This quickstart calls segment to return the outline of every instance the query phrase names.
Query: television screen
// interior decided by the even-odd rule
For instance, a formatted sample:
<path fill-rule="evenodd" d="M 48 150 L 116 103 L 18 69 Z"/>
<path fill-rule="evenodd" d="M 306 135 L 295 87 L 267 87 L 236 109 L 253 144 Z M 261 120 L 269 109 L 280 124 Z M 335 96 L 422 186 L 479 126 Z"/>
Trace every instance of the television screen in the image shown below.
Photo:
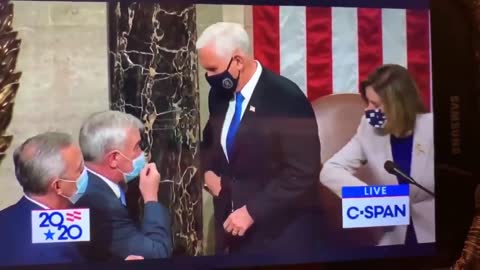
<path fill-rule="evenodd" d="M 93 2 L 7 1 L 0 4 L 0 57 L 1 129 L 0 200 L 0 266 L 72 264 L 141 260 L 147 265 L 169 265 L 177 267 L 224 267 L 349 261 L 434 255 L 437 236 L 435 163 L 430 10 L 428 1 L 352 1 L 276 5 L 166 2 Z"/>

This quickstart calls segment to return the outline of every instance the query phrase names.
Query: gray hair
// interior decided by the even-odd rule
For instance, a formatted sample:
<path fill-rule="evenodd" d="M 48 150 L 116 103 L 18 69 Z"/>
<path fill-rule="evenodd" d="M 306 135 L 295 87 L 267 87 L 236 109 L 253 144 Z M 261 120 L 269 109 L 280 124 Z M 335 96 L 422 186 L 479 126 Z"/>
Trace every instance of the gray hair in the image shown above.
<path fill-rule="evenodd" d="M 74 144 L 72 137 L 68 134 L 57 132 L 47 132 L 35 136 L 28 139 L 14 151 L 13 158 L 15 169 L 15 174 L 18 181 L 26 194 L 45 195 L 48 190 L 48 186 L 53 178 L 59 178 L 65 173 L 66 167 L 65 161 L 62 155 L 61 151 L 66 148 Z"/>
<path fill-rule="evenodd" d="M 249 37 L 246 31 L 241 24 L 228 22 L 218 22 L 206 28 L 202 33 L 196 42 L 196 46 L 197 50 L 202 48 L 213 43 L 215 47 L 217 54 L 222 57 L 230 57 L 233 53 L 237 49 L 247 54 L 250 53 L 250 42 Z"/>
<path fill-rule="evenodd" d="M 104 112 L 94 113 L 84 122 L 80 130 L 79 138 L 79 142 L 85 161 L 95 162 L 101 160 L 105 154 L 112 150 L 121 149 L 124 147 L 128 129 L 143 129 L 144 125 L 139 119 L 132 115 L 118 111 L 106 111 Z"/>

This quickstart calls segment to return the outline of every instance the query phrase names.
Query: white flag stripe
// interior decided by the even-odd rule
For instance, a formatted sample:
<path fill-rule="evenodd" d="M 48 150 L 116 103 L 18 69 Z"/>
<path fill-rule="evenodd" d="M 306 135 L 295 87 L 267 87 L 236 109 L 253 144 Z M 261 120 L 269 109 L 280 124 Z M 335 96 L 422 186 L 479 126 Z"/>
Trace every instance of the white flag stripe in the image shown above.
<path fill-rule="evenodd" d="M 359 69 L 358 58 L 358 33 L 357 8 L 343 8 L 332 7 L 332 37 L 333 87 L 333 94 L 340 93 L 358 93 L 358 75 Z"/>
<path fill-rule="evenodd" d="M 304 93 L 307 94 L 306 53 L 306 16 L 305 7 L 297 6 L 280 6 L 279 16 L 280 30 L 280 71 L 281 75 L 285 76 L 297 84 Z"/>
<path fill-rule="evenodd" d="M 369 33 L 359 33 L 358 23 L 359 17 L 358 8 L 331 7 L 331 42 L 332 48 L 330 52 L 332 67 L 330 79 L 332 84 L 331 94 L 344 93 L 358 93 L 359 73 L 361 66 L 367 63 L 359 63 L 359 40 L 362 36 Z M 279 58 L 271 61 L 279 63 L 280 74 L 295 82 L 307 96 L 320 90 L 318 89 L 308 89 L 307 59 L 314 59 L 315 55 L 307 56 L 307 27 L 306 8 L 294 6 L 279 6 Z M 408 68 L 409 55 L 407 37 L 407 9 L 381 9 L 382 15 L 381 25 L 382 37 L 381 44 L 372 44 L 375 48 L 381 45 L 383 64 L 398 64 Z"/>
<path fill-rule="evenodd" d="M 402 66 L 407 67 L 407 46 L 406 23 L 406 10 L 402 9 L 382 9 L 382 22 L 383 64 L 397 64 Z"/>

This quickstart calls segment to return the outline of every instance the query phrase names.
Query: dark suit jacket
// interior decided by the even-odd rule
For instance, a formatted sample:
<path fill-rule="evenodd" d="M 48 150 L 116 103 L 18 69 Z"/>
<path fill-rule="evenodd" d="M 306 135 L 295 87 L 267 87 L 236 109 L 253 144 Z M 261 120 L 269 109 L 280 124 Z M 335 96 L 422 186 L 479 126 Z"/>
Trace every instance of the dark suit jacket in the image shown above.
<path fill-rule="evenodd" d="M 27 265 L 45 264 L 68 263 L 81 262 L 82 258 L 79 254 L 75 243 L 46 243 L 32 244 L 31 210 L 42 210 L 42 208 L 23 197 L 17 203 L 1 211 L 0 212 L 0 266 Z"/>
<path fill-rule="evenodd" d="M 298 86 L 288 79 L 264 68 L 245 111 L 235 139 L 232 157 L 230 163 L 226 159 L 220 140 L 222 128 L 228 106 L 228 99 L 224 99 L 224 94 L 212 88 L 209 95 L 209 104 L 210 116 L 204 131 L 201 151 L 203 172 L 211 170 L 221 177 L 221 191 L 218 197 L 214 198 L 214 210 L 216 229 L 216 249 L 220 254 L 227 246 L 231 253 L 262 253 L 267 252 L 280 253 L 305 252 L 315 248 L 320 240 L 317 236 L 318 224 L 318 200 L 319 174 L 321 167 L 319 136 L 314 112 L 309 102 Z M 249 229 L 244 237 L 232 237 L 225 235 L 222 225 L 232 210 L 232 203 L 234 210 L 246 205 L 255 224 Z"/>
<path fill-rule="evenodd" d="M 170 222 L 169 214 L 167 209 L 159 203 L 153 202 L 145 203 L 144 216 L 141 224 L 136 224 L 130 217 L 127 209 L 116 196 L 109 186 L 101 179 L 95 175 L 89 172 L 89 182 L 85 193 L 76 204 L 77 207 L 90 208 L 91 230 L 91 239 L 90 244 L 83 247 L 84 251 L 89 259 L 95 261 L 105 261 L 113 259 L 124 259 L 130 255 L 139 255 L 145 258 L 165 258 L 170 256 L 172 248 Z"/>

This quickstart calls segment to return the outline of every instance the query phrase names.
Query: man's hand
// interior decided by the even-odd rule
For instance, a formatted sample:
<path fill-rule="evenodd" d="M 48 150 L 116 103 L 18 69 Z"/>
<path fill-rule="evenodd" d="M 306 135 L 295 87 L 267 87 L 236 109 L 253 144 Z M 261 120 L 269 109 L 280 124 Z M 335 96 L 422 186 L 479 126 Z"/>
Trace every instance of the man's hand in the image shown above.
<path fill-rule="evenodd" d="M 133 255 L 129 255 L 126 259 L 125 257 L 125 261 L 136 260 L 144 260 L 144 257 L 142 256 Z"/>
<path fill-rule="evenodd" d="M 247 230 L 251 227 L 254 222 L 254 221 L 248 212 L 246 206 L 244 206 L 240 208 L 231 213 L 223 225 L 226 232 L 230 233 L 234 236 L 243 236 Z"/>
<path fill-rule="evenodd" d="M 145 167 L 140 173 L 139 188 L 141 192 L 144 202 L 146 203 L 151 201 L 156 202 L 158 201 L 158 192 L 160 180 L 160 175 L 156 167 L 155 163 L 148 163 Z"/>
<path fill-rule="evenodd" d="M 207 171 L 204 176 L 205 180 L 205 183 L 211 195 L 217 197 L 219 194 L 221 190 L 221 178 L 218 176 L 212 171 Z"/>

